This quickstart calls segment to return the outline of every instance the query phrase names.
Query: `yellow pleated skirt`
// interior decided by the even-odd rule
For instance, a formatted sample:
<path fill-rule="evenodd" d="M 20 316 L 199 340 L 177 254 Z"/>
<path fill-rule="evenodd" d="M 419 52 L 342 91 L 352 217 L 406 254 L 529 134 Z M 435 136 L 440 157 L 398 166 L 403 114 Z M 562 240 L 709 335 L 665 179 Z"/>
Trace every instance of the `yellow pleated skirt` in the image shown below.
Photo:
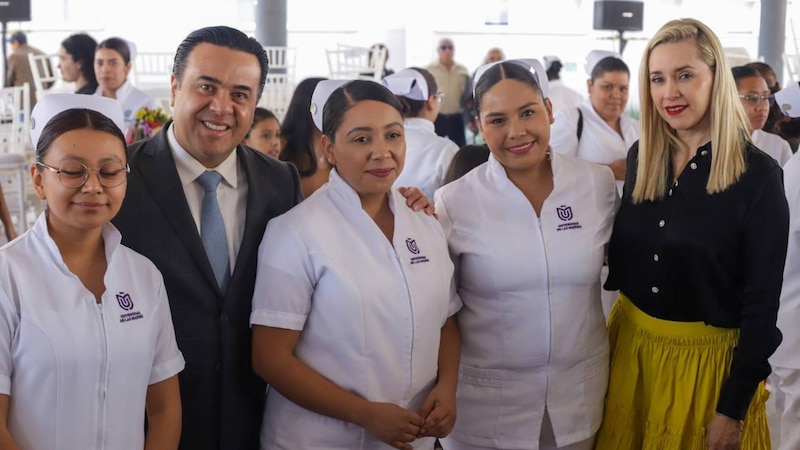
<path fill-rule="evenodd" d="M 672 322 L 651 317 L 639 309 L 621 293 L 609 316 L 609 331 L 612 355 L 608 390 L 605 404 L 604 419 L 598 434 L 595 449 L 603 450 L 707 450 L 705 427 L 714 415 L 719 395 L 728 374 L 734 348 L 738 342 L 739 330 L 713 327 L 700 322 Z M 768 394 L 762 381 L 755 393 L 744 422 L 741 450 L 767 450 L 771 449 L 765 406 Z"/>

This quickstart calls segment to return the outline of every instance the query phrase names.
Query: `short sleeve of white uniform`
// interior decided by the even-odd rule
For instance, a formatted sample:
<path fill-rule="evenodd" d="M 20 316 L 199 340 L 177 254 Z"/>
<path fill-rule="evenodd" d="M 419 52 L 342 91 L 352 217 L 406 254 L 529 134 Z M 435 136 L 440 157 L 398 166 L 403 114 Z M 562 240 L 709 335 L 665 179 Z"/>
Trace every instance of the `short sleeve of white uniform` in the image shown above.
<path fill-rule="evenodd" d="M 163 281 L 163 277 L 159 274 L 160 285 L 158 291 L 158 304 L 156 310 L 158 324 L 158 328 L 154 356 L 153 365 L 148 383 L 150 385 L 163 381 L 177 374 L 185 368 L 185 362 L 183 357 L 177 346 L 173 323 L 168 299 Z"/>
<path fill-rule="evenodd" d="M 19 325 L 19 313 L 17 308 L 10 300 L 4 290 L 0 289 L 0 394 L 11 395 L 11 377 L 13 372 L 12 353 L 12 348 L 14 336 Z"/>
<path fill-rule="evenodd" d="M 599 166 L 604 169 L 601 173 L 604 178 L 601 185 L 605 189 L 598 189 L 598 204 L 600 208 L 600 212 L 602 219 L 602 226 L 600 229 L 608 233 L 598 237 L 606 242 L 606 255 L 607 257 L 608 243 L 616 213 L 620 206 L 621 202 L 616 185 L 616 181 L 612 171 L 607 166 Z"/>
<path fill-rule="evenodd" d="M 257 268 L 250 321 L 251 325 L 258 325 L 302 331 L 310 311 L 314 287 L 312 266 L 308 250 L 299 235 L 284 215 L 270 220 L 259 248 Z"/>
<path fill-rule="evenodd" d="M 579 141 L 577 137 L 577 125 L 579 117 L 579 112 L 578 108 L 568 108 L 555 113 L 554 122 L 551 128 L 550 139 L 550 145 L 553 151 L 563 154 L 575 157 L 578 153 Z"/>
<path fill-rule="evenodd" d="M 454 157 L 459 150 L 458 145 L 448 139 L 444 147 L 441 151 L 436 166 L 436 188 L 440 187 L 444 184 L 444 180 Z"/>
<path fill-rule="evenodd" d="M 449 216 L 441 188 L 434 193 L 435 207 L 438 217 L 438 219 L 444 233 L 445 238 L 449 243 L 453 230 L 453 222 Z M 457 293 L 457 286 L 460 284 L 458 279 L 460 271 L 460 256 L 450 251 L 450 256 L 454 266 L 453 280 L 451 286 L 451 301 L 448 316 L 455 314 L 464 305 Z M 450 248 L 448 243 L 448 250 Z"/>

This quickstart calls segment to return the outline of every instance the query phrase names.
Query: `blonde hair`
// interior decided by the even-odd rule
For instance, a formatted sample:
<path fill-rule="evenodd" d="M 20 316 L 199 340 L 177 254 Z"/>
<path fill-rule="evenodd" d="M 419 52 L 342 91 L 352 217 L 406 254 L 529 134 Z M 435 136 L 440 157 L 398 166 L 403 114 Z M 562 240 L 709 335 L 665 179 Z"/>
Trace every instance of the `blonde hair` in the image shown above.
<path fill-rule="evenodd" d="M 651 97 L 650 87 L 649 60 L 654 48 L 664 43 L 675 43 L 689 39 L 696 43 L 701 59 L 711 68 L 713 75 L 713 84 L 708 112 L 710 116 L 712 153 L 710 173 L 706 189 L 709 194 L 722 192 L 738 180 L 745 170 L 745 145 L 750 140 L 748 120 L 740 101 L 733 76 L 719 40 L 710 28 L 696 19 L 680 19 L 667 22 L 649 42 L 642 59 L 639 76 L 641 115 L 641 131 L 635 184 L 632 194 L 633 203 L 637 204 L 647 200 L 652 201 L 663 198 L 667 187 L 671 148 L 681 146 L 676 133 L 660 115 Z"/>

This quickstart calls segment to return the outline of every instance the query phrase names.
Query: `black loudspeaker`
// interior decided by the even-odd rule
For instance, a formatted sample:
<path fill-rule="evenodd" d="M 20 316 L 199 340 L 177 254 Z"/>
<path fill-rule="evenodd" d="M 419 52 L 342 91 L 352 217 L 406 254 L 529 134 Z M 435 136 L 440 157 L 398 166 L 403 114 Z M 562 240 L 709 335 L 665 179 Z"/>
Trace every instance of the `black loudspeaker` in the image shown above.
<path fill-rule="evenodd" d="M 643 13 L 644 1 L 607 1 L 597 0 L 594 4 L 594 19 L 593 28 L 596 30 L 639 31 L 643 30 Z"/>
<path fill-rule="evenodd" d="M 31 21 L 31 0 L 0 0 L 0 21 L 6 22 L 17 21 Z"/>

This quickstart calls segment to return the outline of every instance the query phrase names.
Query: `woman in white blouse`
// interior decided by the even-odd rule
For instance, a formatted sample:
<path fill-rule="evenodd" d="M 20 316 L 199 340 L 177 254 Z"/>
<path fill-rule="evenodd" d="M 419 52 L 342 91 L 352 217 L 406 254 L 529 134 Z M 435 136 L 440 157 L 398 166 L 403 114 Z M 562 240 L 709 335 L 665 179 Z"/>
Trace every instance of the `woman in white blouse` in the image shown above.
<path fill-rule="evenodd" d="M 405 150 L 404 129 L 399 103 L 387 88 L 371 81 L 326 80 L 318 83 L 310 104 L 314 122 L 323 133 L 322 146 L 328 162 L 333 166 L 329 182 L 289 212 L 270 221 L 260 248 L 251 320 L 253 327 L 253 363 L 255 371 L 270 384 L 261 434 L 261 449 L 320 450 L 434 449 L 434 438 L 448 435 L 455 420 L 455 399 L 459 346 L 458 330 L 452 315 L 461 307 L 453 284 L 453 270 L 442 228 L 434 218 L 403 206 L 405 199 L 392 185 L 403 168 Z"/>
<path fill-rule="evenodd" d="M 181 428 L 181 407 L 177 375 L 185 365 L 176 344 L 169 306 L 161 274 L 149 260 L 120 244 L 121 234 L 109 222 L 117 213 L 125 196 L 127 175 L 125 144 L 120 128 L 123 116 L 116 102 L 101 97 L 73 94 L 50 94 L 38 102 L 32 113 L 31 141 L 36 149 L 36 164 L 30 168 L 37 196 L 48 204 L 33 228 L 0 250 L 0 449 L 112 449 L 116 450 L 177 449 Z M 145 410 L 149 427 L 145 435 Z"/>
<path fill-rule="evenodd" d="M 511 449 L 590 449 L 601 422 L 608 375 L 609 346 L 600 299 L 600 273 L 618 199 L 612 172 L 606 167 L 552 152 L 549 143 L 552 114 L 545 71 L 536 60 L 511 60 L 478 69 L 475 88 L 478 122 L 491 153 L 488 163 L 436 191 L 436 206 L 456 268 L 457 289 L 464 306 L 457 316 L 463 342 L 457 394 L 458 416 L 453 433 L 442 444 L 448 450 Z"/>
<path fill-rule="evenodd" d="M 123 112 L 124 124 L 123 132 L 128 135 L 135 124 L 135 117 L 137 112 L 144 108 L 156 109 L 161 106 L 160 102 L 134 86 L 128 78 L 132 65 L 132 53 L 128 43 L 121 38 L 113 37 L 100 42 L 95 50 L 94 69 L 98 84 L 95 94 L 110 98 L 114 98 L 119 101 Z"/>
<path fill-rule="evenodd" d="M 395 186 L 417 186 L 429 198 L 433 198 L 434 191 L 443 185 L 447 170 L 459 147 L 450 139 L 436 135 L 434 122 L 439 112 L 441 98 L 435 78 L 425 69 L 413 67 L 383 78 L 383 83 L 395 94 L 403 109 L 406 144 L 407 148 L 404 169 L 395 182 Z"/>
<path fill-rule="evenodd" d="M 577 108 L 566 109 L 556 114 L 551 134 L 551 145 L 554 151 L 609 166 L 613 171 L 620 195 L 625 177 L 625 158 L 630 147 L 639 138 L 639 122 L 624 113 L 628 101 L 630 72 L 620 55 L 610 51 L 594 50 L 587 55 L 585 69 L 589 78 L 587 82 L 589 98 Z"/>

